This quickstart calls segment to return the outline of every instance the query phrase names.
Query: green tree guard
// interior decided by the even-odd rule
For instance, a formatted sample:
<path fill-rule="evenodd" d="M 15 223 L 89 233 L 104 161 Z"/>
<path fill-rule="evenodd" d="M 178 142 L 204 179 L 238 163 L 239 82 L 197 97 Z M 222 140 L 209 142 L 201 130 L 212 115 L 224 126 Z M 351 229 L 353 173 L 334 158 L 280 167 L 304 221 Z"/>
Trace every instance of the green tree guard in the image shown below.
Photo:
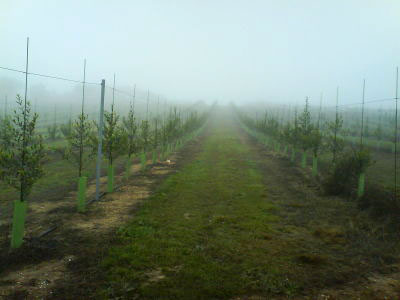
<path fill-rule="evenodd" d="M 84 212 L 86 209 L 86 193 L 87 181 L 87 177 L 83 176 L 80 176 L 78 182 L 78 199 L 77 208 L 78 212 Z"/>
<path fill-rule="evenodd" d="M 303 152 L 302 157 L 301 163 L 301 167 L 304 168 L 306 167 L 307 157 L 307 153 L 305 152 Z"/>
<path fill-rule="evenodd" d="M 361 173 L 359 176 L 358 186 L 358 190 L 357 194 L 358 198 L 360 198 L 364 195 L 365 187 L 365 173 Z"/>
<path fill-rule="evenodd" d="M 27 206 L 27 202 L 25 201 L 21 201 L 18 200 L 14 201 L 14 207 L 13 222 L 12 229 L 11 244 L 11 248 L 18 248 L 22 245 L 23 241 L 24 232 L 25 220 Z"/>
<path fill-rule="evenodd" d="M 283 155 L 286 156 L 287 155 L 288 147 L 287 145 L 284 146 Z"/>
<path fill-rule="evenodd" d="M 111 163 L 108 167 L 108 174 L 107 189 L 108 193 L 112 193 L 113 192 L 114 182 L 114 167 Z"/>
<path fill-rule="evenodd" d="M 141 155 L 141 166 L 143 172 L 146 168 L 146 154 L 144 151 Z"/>
<path fill-rule="evenodd" d="M 312 174 L 313 177 L 316 177 L 318 172 L 318 158 L 317 156 L 313 156 Z"/>

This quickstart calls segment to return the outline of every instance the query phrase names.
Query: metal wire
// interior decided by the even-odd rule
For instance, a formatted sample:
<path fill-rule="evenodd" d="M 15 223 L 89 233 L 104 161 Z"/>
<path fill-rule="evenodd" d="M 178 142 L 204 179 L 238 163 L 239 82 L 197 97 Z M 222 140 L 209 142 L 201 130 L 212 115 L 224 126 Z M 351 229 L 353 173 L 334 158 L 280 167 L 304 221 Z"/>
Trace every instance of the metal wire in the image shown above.
<path fill-rule="evenodd" d="M 101 83 L 93 82 L 85 82 L 78 80 L 71 79 L 58 76 L 56 76 L 44 74 L 29 72 L 28 73 L 24 71 L 11 68 L 4 67 L 0 66 L 0 69 L 26 74 L 25 73 L 29 74 L 27 75 L 32 75 L 40 77 L 48 78 L 65 81 L 70 82 L 79 83 L 83 84 L 83 83 L 87 84 L 96 85 L 101 85 Z"/>

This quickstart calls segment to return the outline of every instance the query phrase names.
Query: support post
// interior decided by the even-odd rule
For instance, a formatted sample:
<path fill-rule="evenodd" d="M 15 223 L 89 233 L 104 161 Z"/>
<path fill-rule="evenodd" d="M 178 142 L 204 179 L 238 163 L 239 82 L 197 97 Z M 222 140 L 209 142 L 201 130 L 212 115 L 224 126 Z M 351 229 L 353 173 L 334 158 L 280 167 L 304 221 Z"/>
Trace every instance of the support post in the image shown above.
<path fill-rule="evenodd" d="M 102 155 L 102 151 L 103 131 L 104 107 L 105 85 L 105 80 L 103 79 L 101 83 L 101 94 L 100 113 L 99 120 L 98 141 L 98 151 L 96 167 L 96 190 L 95 199 L 99 201 L 100 195 L 100 175 L 101 171 Z"/>

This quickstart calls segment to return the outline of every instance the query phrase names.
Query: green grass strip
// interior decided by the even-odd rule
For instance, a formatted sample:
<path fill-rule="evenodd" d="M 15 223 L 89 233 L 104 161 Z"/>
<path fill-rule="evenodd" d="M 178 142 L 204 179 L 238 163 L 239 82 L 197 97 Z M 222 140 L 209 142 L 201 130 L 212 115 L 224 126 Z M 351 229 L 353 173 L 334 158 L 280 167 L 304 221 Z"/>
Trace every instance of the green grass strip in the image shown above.
<path fill-rule="evenodd" d="M 268 201 L 267 193 L 258 164 L 249 157 L 249 145 L 242 143 L 233 130 L 220 125 L 214 134 L 206 138 L 203 150 L 194 157 L 192 162 L 187 164 L 177 173 L 167 178 L 153 196 L 146 201 L 130 223 L 119 230 L 116 245 L 112 247 L 101 264 L 108 284 L 100 293 L 99 298 L 115 297 L 149 299 L 230 299 L 242 295 L 252 295 L 289 294 L 297 287 L 286 277 L 292 268 L 286 256 L 276 257 L 278 244 L 271 247 L 270 236 L 272 232 L 270 225 L 278 219 L 270 213 L 278 209 Z"/>

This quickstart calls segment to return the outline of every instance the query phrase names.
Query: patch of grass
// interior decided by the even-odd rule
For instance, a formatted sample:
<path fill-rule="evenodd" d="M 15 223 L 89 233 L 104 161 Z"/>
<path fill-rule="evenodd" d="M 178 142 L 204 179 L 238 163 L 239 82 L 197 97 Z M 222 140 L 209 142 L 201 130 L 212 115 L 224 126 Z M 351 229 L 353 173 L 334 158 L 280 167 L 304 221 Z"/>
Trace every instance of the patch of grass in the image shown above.
<path fill-rule="evenodd" d="M 327 258 L 317 254 L 307 253 L 305 254 L 299 255 L 298 258 L 299 262 L 316 266 L 322 265 L 327 263 Z"/>
<path fill-rule="evenodd" d="M 233 130 L 219 125 L 219 129 L 206 139 L 203 150 L 187 165 L 179 172 L 168 178 L 150 200 L 146 202 L 132 221 L 118 231 L 118 241 L 101 263 L 108 283 L 99 293 L 105 298 L 114 297 L 132 298 L 136 296 L 147 299 L 227 299 L 242 295 L 292 295 L 300 288 L 291 275 L 296 262 L 292 257 L 275 255 L 279 250 L 279 245 L 270 246 L 274 235 L 270 227 L 278 218 L 270 213 L 276 209 L 266 198 L 268 197 L 256 164 L 248 160 L 249 146 L 240 142 Z M 283 242 L 281 247 L 287 246 Z"/>
<path fill-rule="evenodd" d="M 346 241 L 345 237 L 345 233 L 341 228 L 335 227 L 331 227 L 327 228 L 317 228 L 314 232 L 314 236 L 315 236 L 321 239 L 327 243 L 336 244 L 344 244 Z"/>

